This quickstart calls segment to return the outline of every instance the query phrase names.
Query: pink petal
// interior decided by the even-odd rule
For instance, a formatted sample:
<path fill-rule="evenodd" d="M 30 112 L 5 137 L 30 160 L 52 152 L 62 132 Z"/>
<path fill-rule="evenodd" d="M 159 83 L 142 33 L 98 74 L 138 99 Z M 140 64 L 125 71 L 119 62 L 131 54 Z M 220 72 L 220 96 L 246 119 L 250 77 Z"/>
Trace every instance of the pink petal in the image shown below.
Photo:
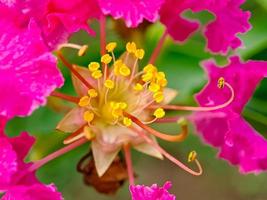
<path fill-rule="evenodd" d="M 56 66 L 56 61 L 54 56 L 47 52 L 46 46 L 41 38 L 41 34 L 35 22 L 31 21 L 29 24 L 28 29 L 24 30 L 17 28 L 13 23 L 3 18 L 0 21 L 1 30 L 0 31 L 0 85 L 1 96 L 0 101 L 0 114 L 4 115 L 11 119 L 14 116 L 25 116 L 30 114 L 33 110 L 46 103 L 46 98 L 55 88 L 60 87 L 63 83 L 63 78 Z"/>
<path fill-rule="evenodd" d="M 238 38 L 237 34 L 247 32 L 251 27 L 248 21 L 250 17 L 250 13 L 246 11 L 241 10 L 240 7 L 244 0 L 226 0 L 228 1 L 220 0 L 184 0 L 180 1 L 172 0 L 166 0 L 162 7 L 161 12 L 160 10 L 161 21 L 167 28 L 167 30 L 172 37 L 177 41 L 181 42 L 187 39 L 198 27 L 198 23 L 196 22 L 185 19 L 182 16 L 185 11 L 190 9 L 194 12 L 198 12 L 206 10 L 214 15 L 215 19 L 206 26 L 205 31 L 205 36 L 207 40 L 207 47 L 211 52 L 218 53 L 226 54 L 230 49 L 235 49 L 242 45 L 242 41 Z"/>
<path fill-rule="evenodd" d="M 12 200 L 10 199 L 19 200 L 63 200 L 63 198 L 61 194 L 59 193 L 54 185 L 50 185 L 34 184 L 35 185 L 27 186 L 21 186 L 15 187 L 8 191 L 1 199 L 2 200 Z"/>
<path fill-rule="evenodd" d="M 122 18 L 125 22 L 128 27 L 136 27 L 145 19 L 151 22 L 153 22 L 157 19 L 158 15 L 158 12 L 162 3 L 163 3 L 163 0 L 148 0 L 144 1 L 134 0 L 99 0 L 99 4 L 103 13 L 106 15 L 110 14 L 111 15 L 116 19 Z"/>
<path fill-rule="evenodd" d="M 135 185 L 137 186 L 132 185 L 131 184 L 130 189 L 132 196 L 132 200 L 175 200 L 176 198 L 176 197 L 168 192 L 168 191 L 171 187 L 172 186 L 170 182 L 166 182 L 163 187 L 160 187 L 156 185 L 158 184 L 154 184 L 151 186 L 150 187 L 142 185 Z"/>
<path fill-rule="evenodd" d="M 197 100 L 201 106 L 209 106 L 221 104 L 229 99 L 229 91 L 227 92 L 225 87 L 221 92 L 217 92 L 217 81 L 219 77 L 224 77 L 226 81 L 232 86 L 235 92 L 235 99 L 229 106 L 212 112 L 204 113 L 196 113 L 193 117 L 193 121 L 195 122 L 197 129 L 203 137 L 205 141 L 215 147 L 219 148 L 219 156 L 227 160 L 231 163 L 240 167 L 240 171 L 245 173 L 252 172 L 258 172 L 267 169 L 266 160 L 267 162 L 267 141 L 242 118 L 241 115 L 243 108 L 252 96 L 257 86 L 264 77 L 267 76 L 267 62 L 259 61 L 249 61 L 245 63 L 240 62 L 239 57 L 232 57 L 229 65 L 223 68 L 217 67 L 214 62 L 210 61 L 205 63 L 205 68 L 209 77 L 209 82 L 206 86 L 196 97 Z"/>

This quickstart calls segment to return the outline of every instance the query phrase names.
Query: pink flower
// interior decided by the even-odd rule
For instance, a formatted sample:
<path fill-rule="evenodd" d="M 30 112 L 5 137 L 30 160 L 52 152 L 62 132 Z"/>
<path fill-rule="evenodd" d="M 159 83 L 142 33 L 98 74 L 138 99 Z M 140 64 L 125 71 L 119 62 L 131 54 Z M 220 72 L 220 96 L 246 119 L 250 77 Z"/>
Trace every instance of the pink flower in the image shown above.
<path fill-rule="evenodd" d="M 230 60 L 230 64 L 224 68 L 218 68 L 212 60 L 205 63 L 205 68 L 209 77 L 209 82 L 206 86 L 196 97 L 196 98 L 200 105 L 210 106 L 219 104 L 229 98 L 230 94 L 228 90 L 223 91 L 220 93 L 215 93 L 216 81 L 219 77 L 223 77 L 233 88 L 235 92 L 235 97 L 233 102 L 228 106 L 219 110 L 207 113 L 197 113 L 194 118 L 198 130 L 203 136 L 205 141 L 220 150 L 219 157 L 223 158 L 240 167 L 241 172 L 257 172 L 267 169 L 266 160 L 267 162 L 267 141 L 247 122 L 241 117 L 242 110 L 253 94 L 257 86 L 260 82 L 267 74 L 267 63 L 259 61 L 249 61 L 245 63 L 240 62 L 239 57 L 232 57 Z"/>
<path fill-rule="evenodd" d="M 17 27 L 16 22 L 12 19 L 12 15 L 5 15 L 3 9 L 0 9 L 1 12 L 0 17 L 0 63 L 0 89 L 1 93 L 0 104 L 0 114 L 11 118 L 15 116 L 25 116 L 30 114 L 36 108 L 46 103 L 46 97 L 56 88 L 62 86 L 63 82 L 63 78 L 56 65 L 56 59 L 48 50 L 41 36 L 41 33 L 35 22 L 31 20 L 27 28 L 23 29 Z"/>
<path fill-rule="evenodd" d="M 88 20 L 95 18 L 95 19 L 99 18 L 101 12 L 100 11 L 97 0 L 82 0 L 72 1 L 50 0 L 39 1 L 37 0 L 33 0 L 25 1 L 19 0 L 12 3 L 8 2 L 4 2 L 0 3 L 0 5 L 7 5 L 6 9 L 9 9 L 16 17 L 16 23 L 23 27 L 27 26 L 30 20 L 34 19 L 37 23 L 42 32 L 45 41 L 49 47 L 53 49 L 57 47 L 57 45 L 61 43 L 66 42 L 67 38 L 73 33 L 78 31 L 82 29 L 87 31 L 90 35 L 94 34 L 93 30 L 88 26 Z"/>
<path fill-rule="evenodd" d="M 99 4 L 103 13 L 106 15 L 110 14 L 111 15 L 116 19 L 121 18 L 125 21 L 127 26 L 130 27 L 135 27 L 139 24 L 145 19 L 151 22 L 154 22 L 158 17 L 158 13 L 162 4 L 165 1 L 161 0 L 148 0 L 144 1 L 132 0 L 121 0 L 123 1 L 115 0 L 99 0 Z"/>
<path fill-rule="evenodd" d="M 7 120 L 0 116 L 0 181 L 0 191 L 5 193 L 1 199 L 4 200 L 12 199 L 21 200 L 46 200 L 51 199 L 60 200 L 62 199 L 61 194 L 57 192 L 54 185 L 45 185 L 39 182 L 36 178 L 33 172 L 26 173 L 28 169 L 31 164 L 27 163 L 23 161 L 33 144 L 35 139 L 27 134 L 28 133 L 23 133 L 19 136 L 12 138 L 6 137 L 3 131 L 4 125 Z"/>
<path fill-rule="evenodd" d="M 132 196 L 132 200 L 175 200 L 176 198 L 176 197 L 168 192 L 172 185 L 171 182 L 166 182 L 163 187 L 159 187 L 156 183 L 151 186 L 150 187 L 142 185 L 135 185 L 137 186 L 132 185 L 131 184 L 130 189 Z"/>
<path fill-rule="evenodd" d="M 248 31 L 251 27 L 248 21 L 250 17 L 250 12 L 241 10 L 240 6 L 245 0 L 215 0 L 184 0 L 180 1 L 172 0 L 167 0 L 160 10 L 161 21 L 167 28 L 168 33 L 172 36 L 174 40 L 182 42 L 186 40 L 190 35 L 198 29 L 199 23 L 196 21 L 188 20 L 182 16 L 184 12 L 190 9 L 194 12 L 198 12 L 206 10 L 213 14 L 215 18 L 212 22 L 208 23 L 205 27 L 204 33 L 207 40 L 207 47 L 211 52 L 218 53 L 226 54 L 230 49 L 235 49 L 241 46 L 242 44 L 241 40 L 237 36 L 238 33 L 244 33 Z"/>

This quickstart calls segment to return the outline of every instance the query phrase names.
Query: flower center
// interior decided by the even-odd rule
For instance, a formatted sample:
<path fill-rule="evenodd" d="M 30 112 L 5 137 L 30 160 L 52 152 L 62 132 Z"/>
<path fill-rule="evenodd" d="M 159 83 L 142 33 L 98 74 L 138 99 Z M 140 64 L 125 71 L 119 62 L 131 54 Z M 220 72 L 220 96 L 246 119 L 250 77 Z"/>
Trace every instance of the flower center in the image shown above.
<path fill-rule="evenodd" d="M 101 57 L 101 63 L 106 67 L 112 63 L 108 75 L 103 73 L 98 62 L 91 62 L 88 66 L 88 72 L 94 81 L 95 88 L 88 89 L 88 94 L 80 98 L 79 106 L 84 108 L 84 113 L 83 118 L 90 125 L 94 120 L 94 123 L 102 123 L 112 125 L 130 126 L 132 122 L 131 118 L 126 117 L 124 113 L 130 113 L 134 115 L 139 115 L 139 119 L 145 120 L 149 117 L 149 113 L 141 112 L 147 107 L 153 103 L 161 103 L 164 99 L 164 95 L 163 91 L 167 84 L 167 80 L 165 76 L 164 72 L 159 72 L 155 66 L 151 64 L 146 65 L 142 71 L 138 72 L 138 61 L 143 58 L 145 53 L 143 49 L 137 49 L 135 43 L 127 43 L 126 47 L 126 51 L 117 61 L 113 52 L 117 44 L 113 42 L 107 45 L 106 50 L 111 54 L 106 54 Z M 160 118 L 164 116 L 165 112 L 161 109 L 157 109 L 154 114 L 155 118 Z"/>

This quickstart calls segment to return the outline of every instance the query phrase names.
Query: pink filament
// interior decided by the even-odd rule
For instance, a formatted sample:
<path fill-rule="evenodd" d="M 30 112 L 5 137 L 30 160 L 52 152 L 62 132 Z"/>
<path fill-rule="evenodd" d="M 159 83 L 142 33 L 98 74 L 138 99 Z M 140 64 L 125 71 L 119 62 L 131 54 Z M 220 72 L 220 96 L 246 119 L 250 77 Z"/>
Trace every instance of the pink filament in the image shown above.
<path fill-rule="evenodd" d="M 194 171 L 193 170 L 189 168 L 181 162 L 167 152 L 163 149 L 151 139 L 142 132 L 134 128 L 132 128 L 140 137 L 144 138 L 144 139 L 147 143 L 151 145 L 158 150 L 158 151 L 172 162 L 187 172 L 195 176 L 198 176 L 202 174 L 203 172 L 202 168 L 200 164 L 197 159 L 195 161 L 199 170 L 198 172 Z"/>
<path fill-rule="evenodd" d="M 127 145 L 124 145 L 124 149 L 125 157 L 127 168 L 129 181 L 130 185 L 134 185 L 134 175 L 132 163 L 130 148 L 129 144 L 125 144 Z"/>

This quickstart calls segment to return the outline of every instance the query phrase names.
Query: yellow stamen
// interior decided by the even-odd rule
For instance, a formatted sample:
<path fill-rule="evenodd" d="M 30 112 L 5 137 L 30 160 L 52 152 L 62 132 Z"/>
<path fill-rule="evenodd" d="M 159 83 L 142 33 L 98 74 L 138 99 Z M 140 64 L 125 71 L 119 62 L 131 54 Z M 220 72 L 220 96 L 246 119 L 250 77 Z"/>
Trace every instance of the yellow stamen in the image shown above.
<path fill-rule="evenodd" d="M 128 67 L 124 64 L 120 67 L 119 71 L 120 75 L 125 76 L 125 77 L 130 75 L 131 71 L 129 67 Z"/>
<path fill-rule="evenodd" d="M 157 72 L 157 68 L 152 64 L 149 64 L 145 66 L 143 70 L 145 73 L 152 73 Z"/>
<path fill-rule="evenodd" d="M 135 83 L 134 90 L 138 91 L 142 91 L 143 89 L 143 85 L 142 85 L 139 83 L 137 83 L 136 85 Z"/>
<path fill-rule="evenodd" d="M 92 98 L 94 98 L 98 96 L 98 94 L 96 90 L 94 89 L 89 89 L 88 91 L 88 95 Z"/>
<path fill-rule="evenodd" d="M 140 59 L 143 59 L 145 52 L 143 49 L 138 49 L 135 51 L 135 55 L 138 59 L 142 60 Z"/>
<path fill-rule="evenodd" d="M 188 162 L 192 162 L 195 161 L 195 160 L 197 156 L 197 155 L 196 151 L 191 151 L 188 156 Z"/>
<path fill-rule="evenodd" d="M 99 69 L 100 68 L 100 64 L 97 62 L 91 62 L 88 66 L 89 70 L 92 72 L 93 72 Z"/>
<path fill-rule="evenodd" d="M 101 62 L 105 63 L 103 64 L 108 64 L 112 61 L 112 57 L 108 54 L 106 54 L 101 57 Z"/>
<path fill-rule="evenodd" d="M 117 44 L 116 42 L 111 42 L 106 45 L 106 50 L 109 52 L 111 52 L 116 48 Z"/>
<path fill-rule="evenodd" d="M 78 56 L 82 56 L 85 55 L 86 52 L 88 48 L 88 45 L 83 45 L 79 50 L 78 52 Z"/>
<path fill-rule="evenodd" d="M 218 85 L 217 85 L 219 89 L 220 87 L 220 89 L 224 87 L 225 83 L 225 79 L 222 77 L 221 76 L 218 80 Z"/>
<path fill-rule="evenodd" d="M 155 83 L 151 83 L 149 86 L 149 90 L 152 92 L 154 92 L 154 93 L 159 91 L 160 90 L 160 86 L 159 85 Z"/>
<path fill-rule="evenodd" d="M 130 53 L 135 53 L 136 49 L 136 44 L 133 42 L 128 42 L 126 45 L 126 50 Z"/>
<path fill-rule="evenodd" d="M 114 64 L 114 74 L 118 76 L 120 73 L 119 71 L 121 67 L 123 64 L 122 60 L 118 59 L 120 60 L 116 60 Z"/>
<path fill-rule="evenodd" d="M 109 89 L 113 89 L 115 85 L 114 83 L 115 82 L 109 79 L 104 82 L 104 86 Z"/>
<path fill-rule="evenodd" d="M 90 98 L 87 96 L 83 96 L 79 101 L 78 105 L 82 107 L 88 106 L 90 103 Z"/>
<path fill-rule="evenodd" d="M 90 122 L 94 119 L 94 113 L 90 111 L 85 111 L 83 117 L 85 121 Z"/>
<path fill-rule="evenodd" d="M 132 120 L 130 118 L 126 117 L 124 117 L 123 120 L 123 124 L 127 127 L 128 127 L 132 125 Z"/>
<path fill-rule="evenodd" d="M 162 102 L 164 99 L 164 97 L 163 92 L 159 91 L 160 92 L 156 92 L 153 96 L 154 100 L 158 103 Z"/>
<path fill-rule="evenodd" d="M 155 110 L 153 115 L 157 118 L 159 119 L 164 117 L 165 115 L 165 111 L 161 108 L 159 108 Z"/>
<path fill-rule="evenodd" d="M 92 73 L 92 77 L 95 79 L 97 79 L 101 78 L 103 74 L 102 73 L 100 70 L 97 70 Z"/>
<path fill-rule="evenodd" d="M 153 78 L 153 74 L 150 72 L 148 72 L 142 75 L 142 80 L 145 82 L 151 81 Z"/>

